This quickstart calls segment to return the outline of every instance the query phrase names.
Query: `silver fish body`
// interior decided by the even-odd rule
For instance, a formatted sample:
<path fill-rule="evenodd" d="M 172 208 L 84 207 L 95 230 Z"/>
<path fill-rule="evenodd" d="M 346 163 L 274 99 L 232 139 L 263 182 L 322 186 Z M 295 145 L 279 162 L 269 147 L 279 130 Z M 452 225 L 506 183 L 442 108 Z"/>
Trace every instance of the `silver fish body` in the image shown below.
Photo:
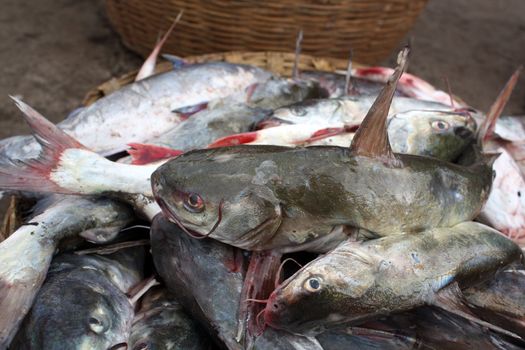
<path fill-rule="evenodd" d="M 58 124 L 60 128 L 78 140 L 87 147 L 99 153 L 106 155 L 124 150 L 129 142 L 142 142 L 160 135 L 177 125 L 182 120 L 174 110 L 220 99 L 230 95 L 242 93 L 246 96 L 246 88 L 253 84 L 263 82 L 272 77 L 270 73 L 256 67 L 219 62 L 213 62 L 186 66 L 180 69 L 152 76 L 143 80 L 127 85 L 87 107 Z M 39 154 L 40 146 L 32 136 L 15 136 L 15 138 L 2 140 L 0 144 L 0 156 L 10 159 L 23 159 L 34 158 Z"/>
<path fill-rule="evenodd" d="M 0 313 L 5 316 L 0 318 L 0 349 L 8 345 L 23 318 L 30 308 L 37 293 L 44 280 L 53 256 L 61 239 L 75 236 L 87 230 L 111 230 L 117 232 L 123 227 L 134 219 L 133 211 L 126 205 L 106 199 L 96 199 L 73 196 L 58 196 L 40 201 L 36 212 L 32 218 L 18 229 L 7 239 L 0 243 Z"/>
<path fill-rule="evenodd" d="M 122 288 L 128 288 L 142 279 L 142 272 L 134 269 L 144 259 L 134 254 L 134 262 L 130 265 L 120 257 L 113 259 L 115 257 L 62 255 L 53 262 L 46 280 L 12 345 L 12 349 L 106 349 L 126 345 L 128 338 L 134 313 L 132 305 Z"/>

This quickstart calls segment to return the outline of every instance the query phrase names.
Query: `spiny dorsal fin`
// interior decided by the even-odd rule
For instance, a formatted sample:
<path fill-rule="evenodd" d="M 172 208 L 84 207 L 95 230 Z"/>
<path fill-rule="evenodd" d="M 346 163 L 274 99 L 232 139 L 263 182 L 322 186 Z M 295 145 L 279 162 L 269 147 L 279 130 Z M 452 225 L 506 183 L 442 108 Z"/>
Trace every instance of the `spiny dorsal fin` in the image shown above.
<path fill-rule="evenodd" d="M 391 148 L 388 137 L 386 121 L 394 93 L 395 93 L 397 84 L 402 74 L 406 69 L 410 50 L 407 46 L 398 54 L 398 65 L 386 84 L 371 107 L 354 137 L 350 149 L 353 154 L 368 157 L 381 158 L 387 163 L 393 165 L 398 164 L 399 160 L 395 156 Z"/>
<path fill-rule="evenodd" d="M 482 124 L 479 128 L 478 133 L 478 142 L 482 145 L 491 137 L 498 119 L 502 113 L 504 108 L 507 103 L 514 88 L 518 80 L 520 74 L 523 67 L 521 65 L 513 74 L 503 88 L 495 101 L 492 105 L 485 119 Z"/>

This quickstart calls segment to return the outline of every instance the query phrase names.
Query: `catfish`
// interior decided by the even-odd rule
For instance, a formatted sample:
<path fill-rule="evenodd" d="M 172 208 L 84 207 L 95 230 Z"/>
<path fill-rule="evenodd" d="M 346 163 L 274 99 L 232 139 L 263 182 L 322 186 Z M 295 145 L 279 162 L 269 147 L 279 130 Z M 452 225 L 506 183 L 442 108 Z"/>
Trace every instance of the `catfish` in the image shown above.
<path fill-rule="evenodd" d="M 385 122 L 397 81 L 407 66 L 407 49 L 400 54 L 399 66 L 375 102 L 356 134 L 350 147 L 317 147 L 295 148 L 268 146 L 239 146 L 188 152 L 161 165 L 151 176 L 153 194 L 167 217 L 193 235 L 207 236 L 244 249 L 255 250 L 278 249 L 284 251 L 310 250 L 323 252 L 333 248 L 346 237 L 336 227 L 343 225 L 361 228 L 381 236 L 405 233 L 417 233 L 433 227 L 450 227 L 464 221 L 472 220 L 480 211 L 490 191 L 492 180 L 491 165 L 481 161 L 469 166 L 462 166 L 427 157 L 392 153 Z"/>
<path fill-rule="evenodd" d="M 265 323 L 276 328 L 302 334 L 316 334 L 341 324 L 356 325 L 392 313 L 410 310 L 423 305 L 434 305 L 499 331 L 503 329 L 475 318 L 465 305 L 461 291 L 493 277 L 496 272 L 515 262 L 523 261 L 523 254 L 519 246 L 490 227 L 474 222 L 465 222 L 450 228 L 434 228 L 418 235 L 397 235 L 361 242 L 348 240 L 329 253 L 320 257 L 306 265 L 277 288 L 268 299 L 265 311 Z"/>
<path fill-rule="evenodd" d="M 270 329 L 254 339 L 245 337 L 243 330 L 238 328 L 238 315 L 241 303 L 245 304 L 251 301 L 241 299 L 241 292 L 246 274 L 246 264 L 244 254 L 240 249 L 226 245 L 211 239 L 195 240 L 188 236 L 176 225 L 167 220 L 161 214 L 154 218 L 151 229 L 151 246 L 154 263 L 158 273 L 167 287 L 190 313 L 212 336 L 217 344 L 222 348 L 237 350 L 253 347 L 253 349 L 266 350 L 280 349 L 285 350 L 322 349 L 315 339 L 310 338 Z"/>

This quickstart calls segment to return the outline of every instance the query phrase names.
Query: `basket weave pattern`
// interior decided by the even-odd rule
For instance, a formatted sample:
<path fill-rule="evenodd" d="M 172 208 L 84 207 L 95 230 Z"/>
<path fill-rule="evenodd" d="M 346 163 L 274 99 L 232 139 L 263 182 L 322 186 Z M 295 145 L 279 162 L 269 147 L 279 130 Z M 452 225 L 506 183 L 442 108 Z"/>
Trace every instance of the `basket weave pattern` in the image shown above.
<path fill-rule="evenodd" d="M 148 55 L 162 31 L 167 29 L 180 10 L 184 10 L 184 15 L 166 44 L 164 51 L 183 56 L 229 51 L 293 51 L 298 30 L 302 28 L 304 32 L 303 52 L 317 56 L 346 58 L 351 48 L 354 52 L 357 61 L 371 65 L 388 56 L 413 24 L 417 16 L 426 4 L 427 0 L 269 0 L 262 1 L 248 0 L 147 0 L 106 0 L 106 7 L 109 18 L 127 46 L 142 55 Z"/>

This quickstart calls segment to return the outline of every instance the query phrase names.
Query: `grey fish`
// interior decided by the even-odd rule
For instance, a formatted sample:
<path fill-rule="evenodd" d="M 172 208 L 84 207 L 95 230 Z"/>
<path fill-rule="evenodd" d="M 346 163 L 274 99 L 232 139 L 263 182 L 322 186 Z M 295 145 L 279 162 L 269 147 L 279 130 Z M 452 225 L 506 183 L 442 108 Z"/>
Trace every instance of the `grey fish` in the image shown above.
<path fill-rule="evenodd" d="M 213 240 L 196 240 L 184 234 L 179 227 L 165 219 L 162 215 L 158 215 L 153 221 L 151 231 L 151 248 L 156 269 L 169 290 L 173 292 L 190 313 L 225 347 L 229 349 L 243 349 L 242 345 L 236 341 L 239 304 L 246 266 L 242 252 L 238 249 Z M 284 350 L 321 349 L 315 340 L 275 330 L 269 330 L 256 339 L 253 345 L 253 349 L 280 349 Z"/>
<path fill-rule="evenodd" d="M 187 315 L 178 302 L 164 287 L 155 287 L 147 292 L 141 299 L 141 306 L 134 319 L 129 340 L 129 350 L 205 350 L 209 348 L 206 334 L 203 333 L 195 322 Z"/>
<path fill-rule="evenodd" d="M 35 296 L 44 280 L 52 258 L 60 241 L 65 238 L 76 236 L 83 233 L 92 235 L 99 230 L 106 232 L 117 232 L 123 227 L 134 219 L 133 211 L 126 205 L 106 199 L 83 198 L 75 196 L 60 196 L 41 200 L 33 217 L 16 231 L 7 239 L 0 243 L 0 315 L 0 348 L 6 348 L 32 304 Z"/>
<path fill-rule="evenodd" d="M 141 247 L 118 252 L 110 257 L 63 255 L 55 259 L 50 268 L 46 281 L 38 293 L 34 303 L 12 345 L 12 349 L 119 349 L 126 346 L 134 313 L 133 307 L 125 293 L 142 279 L 143 251 Z M 132 257 L 125 257 L 128 253 Z"/>
<path fill-rule="evenodd" d="M 246 90 L 250 85 L 268 80 L 272 75 L 268 72 L 253 66 L 232 64 L 223 62 L 212 62 L 186 66 L 180 69 L 152 76 L 125 86 L 85 108 L 60 123 L 59 127 L 91 149 L 105 155 L 125 150 L 127 144 L 131 142 L 143 142 L 164 133 L 182 121 L 173 111 L 184 107 L 196 105 L 233 95 L 246 96 Z M 41 148 L 32 136 L 16 136 L 12 138 L 5 139 L 0 142 L 0 155 L 5 159 L 27 159 L 37 157 Z"/>
<path fill-rule="evenodd" d="M 274 109 L 295 102 L 310 98 L 322 96 L 325 92 L 316 84 L 309 82 L 280 79 L 271 79 L 266 82 L 254 85 L 246 101 L 239 102 L 237 97 L 233 96 L 218 101 L 204 110 L 195 114 L 189 119 L 158 138 L 151 139 L 148 143 L 186 151 L 199 148 L 204 148 L 213 141 L 221 137 L 236 133 L 245 132 L 266 117 Z"/>
<path fill-rule="evenodd" d="M 476 125 L 474 120 L 468 113 L 458 112 L 420 110 L 416 111 L 400 112 L 390 116 L 387 121 L 388 135 L 392 150 L 397 153 L 429 156 L 449 161 L 454 161 L 471 144 L 475 141 Z M 257 145 L 275 145 L 292 147 L 318 145 L 346 147 L 351 144 L 352 140 L 359 125 L 350 125 L 341 122 L 334 124 L 327 123 L 323 124 L 284 124 L 247 133 L 227 136 L 215 141 L 210 147 L 244 144 Z"/>
<path fill-rule="evenodd" d="M 450 228 L 436 228 L 417 235 L 398 235 L 362 242 L 345 242 L 334 250 L 308 264 L 277 288 L 270 297 L 265 312 L 266 323 L 277 328 L 300 333 L 318 332 L 342 323 L 358 324 L 370 319 L 394 312 L 404 311 L 428 304 L 446 307 L 446 302 L 456 302 L 452 308 L 457 308 L 457 288 L 465 289 L 492 277 L 499 269 L 523 258 L 521 249 L 494 229 L 475 222 L 465 222 Z M 304 314 L 305 308 L 311 311 Z"/>
<path fill-rule="evenodd" d="M 322 124 L 333 123 L 360 124 L 370 109 L 375 100 L 375 96 L 349 96 L 349 97 L 326 99 L 311 100 L 297 103 L 277 109 L 273 113 L 271 118 L 276 122 L 296 124 L 309 123 L 317 123 Z M 400 97 L 394 97 L 391 104 L 388 115 L 411 111 L 432 111 L 451 112 L 455 111 L 449 106 L 441 103 L 420 100 L 412 98 Z"/>
<path fill-rule="evenodd" d="M 525 338 L 525 271 L 522 266 L 515 267 L 499 272 L 493 279 L 486 281 L 480 285 L 474 286 L 463 291 L 466 301 L 478 316 L 487 321 L 509 330 Z"/>
<path fill-rule="evenodd" d="M 397 82 L 406 66 L 407 49 L 401 55 L 400 64 L 362 123 L 349 148 L 333 147 L 292 148 L 271 146 L 243 146 L 201 150 L 186 153 L 161 165 L 151 176 L 153 194 L 165 215 L 191 233 L 207 236 L 244 249 L 256 250 L 277 249 L 288 251 L 311 249 L 328 251 L 344 239 L 344 235 L 334 232 L 334 228 L 343 225 L 365 229 L 381 236 L 405 233 L 416 233 L 435 227 L 449 227 L 476 217 L 488 196 L 492 181 L 491 166 L 482 161 L 470 166 L 460 166 L 429 157 L 393 153 L 389 143 L 386 122 L 388 109 Z"/>

